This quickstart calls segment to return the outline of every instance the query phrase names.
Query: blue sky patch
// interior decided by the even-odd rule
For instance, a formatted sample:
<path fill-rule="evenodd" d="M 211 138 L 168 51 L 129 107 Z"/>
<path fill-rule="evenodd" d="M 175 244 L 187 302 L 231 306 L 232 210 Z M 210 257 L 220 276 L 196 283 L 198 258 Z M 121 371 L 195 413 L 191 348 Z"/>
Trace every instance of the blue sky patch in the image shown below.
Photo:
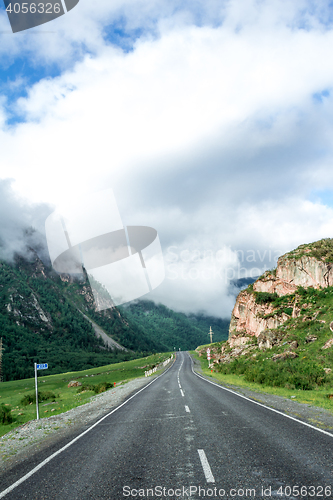
<path fill-rule="evenodd" d="M 324 89 L 323 91 L 317 92 L 312 95 L 314 101 L 317 102 L 321 103 L 326 99 L 330 97 L 330 89 Z"/>
<path fill-rule="evenodd" d="M 126 20 L 124 16 L 119 19 L 111 24 L 103 28 L 104 37 L 105 41 L 120 48 L 127 53 L 132 51 L 135 43 L 145 32 L 144 28 L 139 28 L 131 30 L 126 30 Z"/>
<path fill-rule="evenodd" d="M 58 76 L 62 73 L 60 69 L 56 64 L 44 66 L 46 65 L 31 65 L 28 58 L 18 57 L 11 64 L 7 61 L 2 63 L 0 67 L 0 96 L 5 98 L 5 110 L 8 114 L 7 125 L 11 126 L 24 121 L 24 117 L 17 114 L 15 108 L 16 101 L 21 97 L 27 97 L 29 89 L 36 83 L 45 78 L 53 78 Z"/>
<path fill-rule="evenodd" d="M 310 197 L 310 201 L 317 203 L 319 202 L 331 208 L 333 208 L 333 190 L 326 189 L 328 190 L 313 190 L 311 193 Z"/>

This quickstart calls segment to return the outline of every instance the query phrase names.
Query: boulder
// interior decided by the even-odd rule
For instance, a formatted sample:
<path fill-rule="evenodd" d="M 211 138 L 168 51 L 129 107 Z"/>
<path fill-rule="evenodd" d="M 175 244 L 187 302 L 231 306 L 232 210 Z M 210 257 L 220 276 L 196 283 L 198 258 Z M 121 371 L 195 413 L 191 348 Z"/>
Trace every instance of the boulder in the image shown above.
<path fill-rule="evenodd" d="M 323 349 L 327 349 L 331 347 L 332 347 L 333 343 L 333 338 L 330 339 L 326 342 L 322 348 Z"/>
<path fill-rule="evenodd" d="M 314 335 L 308 335 L 305 339 L 305 343 L 308 343 L 313 342 L 317 340 L 317 337 Z"/>
<path fill-rule="evenodd" d="M 279 345 L 283 337 L 284 333 L 278 330 L 266 330 L 258 334 L 258 338 L 257 336 L 258 344 L 259 349 L 270 349 L 275 345 Z"/>
<path fill-rule="evenodd" d="M 77 387 L 82 386 L 82 383 L 78 381 L 70 381 L 68 385 L 68 388 L 73 387 Z"/>
<path fill-rule="evenodd" d="M 280 360 L 284 360 L 288 358 L 297 358 L 298 356 L 298 354 L 292 351 L 285 351 L 285 352 L 278 354 L 277 354 L 272 357 L 273 361 Z"/>

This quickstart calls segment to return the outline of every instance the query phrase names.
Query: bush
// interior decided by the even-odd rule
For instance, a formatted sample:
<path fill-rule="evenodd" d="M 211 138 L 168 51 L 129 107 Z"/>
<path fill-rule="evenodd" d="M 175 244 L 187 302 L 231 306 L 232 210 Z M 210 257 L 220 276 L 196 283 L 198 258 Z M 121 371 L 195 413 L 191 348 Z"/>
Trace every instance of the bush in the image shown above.
<path fill-rule="evenodd" d="M 278 297 L 277 293 L 261 292 L 255 292 L 255 302 L 258 304 L 262 304 L 270 302 L 272 302 L 278 298 Z"/>
<path fill-rule="evenodd" d="M 38 401 L 39 403 L 45 401 L 49 399 L 55 400 L 56 398 L 55 394 L 50 391 L 38 391 Z M 32 403 L 36 403 L 36 397 L 35 393 L 31 394 L 27 394 L 22 398 L 20 402 L 22 405 L 26 406 Z"/>
<path fill-rule="evenodd" d="M 325 383 L 327 378 L 322 367 L 311 361 L 305 362 L 299 359 L 289 359 L 277 361 L 269 360 L 263 360 L 257 363 L 256 361 L 237 359 L 229 364 L 223 364 L 218 367 L 218 371 L 225 374 L 244 374 L 244 379 L 249 382 L 253 382 L 264 385 L 274 387 L 279 387 L 292 388 L 304 390 L 310 390 Z"/>
<path fill-rule="evenodd" d="M 5 406 L 3 403 L 0 407 L 0 424 L 6 425 L 12 423 L 13 419 L 11 412 L 11 407 L 9 406 Z"/>
<path fill-rule="evenodd" d="M 114 386 L 112 383 L 107 382 L 103 382 L 95 386 L 94 391 L 97 394 L 104 392 Z"/>
<path fill-rule="evenodd" d="M 102 382 L 98 384 L 84 384 L 80 387 L 78 388 L 77 393 L 79 393 L 85 391 L 92 391 L 96 393 L 97 394 L 104 392 L 109 389 L 115 386 L 114 385 L 113 383 L 106 382 Z"/>

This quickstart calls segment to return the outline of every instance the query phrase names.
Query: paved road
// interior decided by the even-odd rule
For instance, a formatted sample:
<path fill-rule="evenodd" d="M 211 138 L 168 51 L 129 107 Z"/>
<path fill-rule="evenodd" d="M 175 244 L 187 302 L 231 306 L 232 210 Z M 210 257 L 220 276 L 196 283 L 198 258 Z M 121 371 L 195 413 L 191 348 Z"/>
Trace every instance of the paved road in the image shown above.
<path fill-rule="evenodd" d="M 261 498 L 318 499 L 333 498 L 333 466 L 332 457 L 333 435 L 328 435 L 266 408 L 208 382 L 193 373 L 191 359 L 187 353 L 178 353 L 176 360 L 170 369 L 133 397 L 6 495 L 6 499 L 81 500 L 91 499 L 160 498 L 166 499 L 189 498 L 196 500 L 203 498 Z M 19 466 L 4 479 L 1 490 L 5 489 L 58 449 L 64 446 L 64 442 L 38 456 L 33 457 L 30 463 Z"/>

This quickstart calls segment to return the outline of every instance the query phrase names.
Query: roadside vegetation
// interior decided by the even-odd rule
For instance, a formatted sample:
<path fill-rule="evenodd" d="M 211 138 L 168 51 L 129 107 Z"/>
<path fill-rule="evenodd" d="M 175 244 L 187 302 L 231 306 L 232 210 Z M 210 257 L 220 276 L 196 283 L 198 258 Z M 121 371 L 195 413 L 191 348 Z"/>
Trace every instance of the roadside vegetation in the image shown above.
<path fill-rule="evenodd" d="M 275 308 L 270 316 L 285 314 L 289 316 L 286 322 L 275 330 L 267 330 L 258 337 L 248 337 L 248 343 L 240 349 L 236 347 L 232 348 L 227 342 L 222 342 L 211 344 L 212 361 L 220 356 L 223 348 L 224 360 L 214 364 L 213 374 L 209 368 L 206 353 L 208 345 L 198 347 L 197 351 L 202 353 L 200 360 L 205 373 L 213 376 L 226 383 L 242 386 L 246 386 L 257 391 L 262 391 L 296 399 L 297 401 L 315 405 L 333 411 L 333 333 L 330 328 L 333 317 L 333 287 L 322 289 L 307 288 L 299 287 L 296 293 L 279 297 L 275 294 L 254 292 L 253 287 L 249 286 L 247 291 L 254 294 L 256 302 L 260 304 L 268 303 Z M 262 347 L 266 339 L 271 343 L 271 347 Z M 260 349 L 259 342 L 263 342 Z"/>
<path fill-rule="evenodd" d="M 330 383 L 324 385 L 318 386 L 313 389 L 294 389 L 280 386 L 264 384 L 261 382 L 252 382 L 245 379 L 245 374 L 231 371 L 228 373 L 224 373 L 221 371 L 212 370 L 208 365 L 206 357 L 199 357 L 198 353 L 194 351 L 191 353 L 194 358 L 200 361 L 203 374 L 213 378 L 224 384 L 236 387 L 244 387 L 259 393 L 267 393 L 276 395 L 291 399 L 298 402 L 323 408 L 330 411 L 333 415 L 333 385 Z M 278 368 L 282 369 L 281 364 Z"/>
<path fill-rule="evenodd" d="M 92 396 L 111 389 L 132 379 L 144 376 L 144 372 L 153 368 L 168 358 L 172 353 L 161 353 L 138 359 L 104 366 L 82 371 L 65 373 L 46 376 L 44 372 L 38 371 L 39 407 L 39 414 L 41 418 L 59 414 L 88 402 Z M 25 423 L 36 418 L 36 411 L 35 382 L 33 377 L 28 379 L 4 382 L 0 383 L 0 436 Z M 75 384 L 71 387 L 67 387 L 71 382 Z"/>
<path fill-rule="evenodd" d="M 303 257 L 303 256 L 314 257 L 318 260 L 322 260 L 325 262 L 333 262 L 333 238 L 327 238 L 311 243 L 301 245 L 294 250 L 286 254 L 286 258 L 291 259 L 295 259 L 297 260 Z"/>

